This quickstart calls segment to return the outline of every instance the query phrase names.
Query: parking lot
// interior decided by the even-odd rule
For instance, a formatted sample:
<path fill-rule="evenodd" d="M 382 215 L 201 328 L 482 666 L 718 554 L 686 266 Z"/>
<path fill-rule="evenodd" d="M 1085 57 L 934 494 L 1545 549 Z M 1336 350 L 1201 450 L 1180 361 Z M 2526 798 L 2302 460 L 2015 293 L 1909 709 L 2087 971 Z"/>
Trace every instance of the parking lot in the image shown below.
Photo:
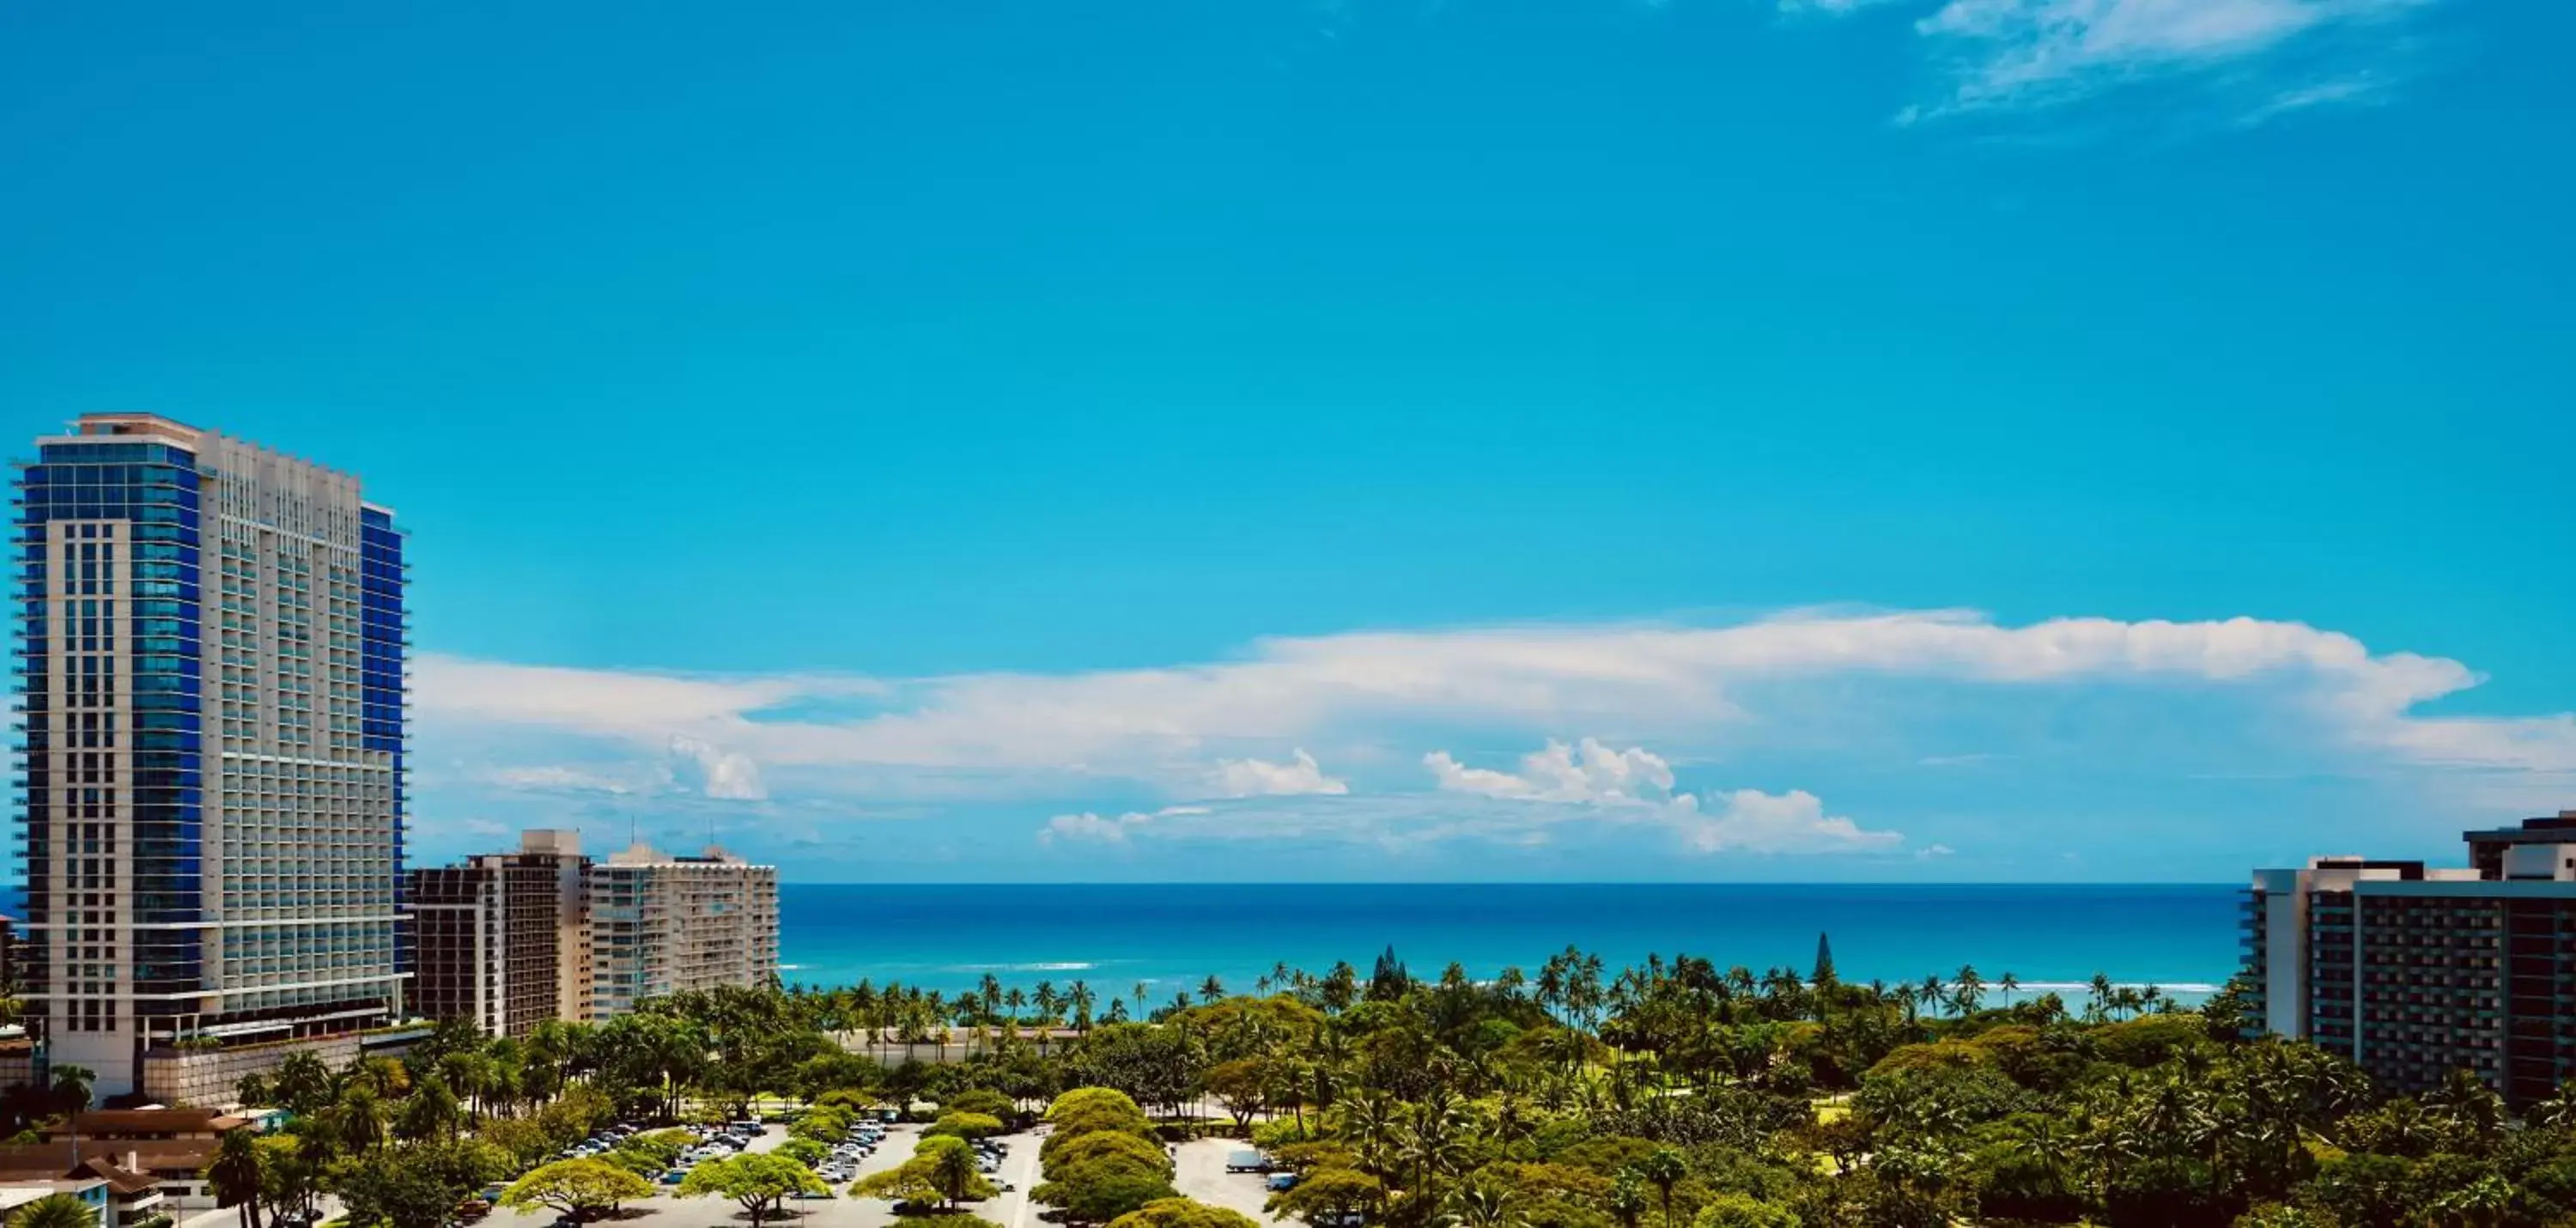
<path fill-rule="evenodd" d="M 1182 1145 L 1178 1151 L 1175 1185 L 1180 1194 L 1207 1204 L 1237 1211 L 1264 1225 L 1283 1224 L 1262 1209 L 1268 1197 L 1265 1174 L 1226 1172 L 1227 1157 L 1249 1146 L 1241 1141 L 1219 1139 L 1198 1139 Z"/>
<path fill-rule="evenodd" d="M 872 1154 L 859 1161 L 854 1178 L 832 1183 L 834 1197 L 828 1200 L 802 1200 L 789 1203 L 787 1213 L 770 1222 L 817 1228 L 894 1228 L 903 1222 L 884 1200 L 850 1198 L 847 1191 L 853 1180 L 890 1169 L 910 1158 L 919 1140 L 919 1126 L 894 1126 Z M 1032 1228 L 1037 1222 L 1026 1195 L 1037 1179 L 1037 1139 L 1024 1133 L 1003 1138 L 1006 1150 L 1000 1169 L 989 1178 L 1013 1186 L 1012 1191 L 964 1209 L 1009 1228 Z M 748 1221 L 738 1204 L 713 1197 L 682 1200 L 666 1192 L 626 1206 L 624 1218 L 608 1223 L 635 1228 L 734 1228 Z M 489 1228 L 547 1228 L 556 1216 L 550 1209 L 516 1213 L 500 1209 L 482 1223 Z M 783 1127 L 771 1126 L 748 1150 L 771 1150 L 786 1139 Z"/>

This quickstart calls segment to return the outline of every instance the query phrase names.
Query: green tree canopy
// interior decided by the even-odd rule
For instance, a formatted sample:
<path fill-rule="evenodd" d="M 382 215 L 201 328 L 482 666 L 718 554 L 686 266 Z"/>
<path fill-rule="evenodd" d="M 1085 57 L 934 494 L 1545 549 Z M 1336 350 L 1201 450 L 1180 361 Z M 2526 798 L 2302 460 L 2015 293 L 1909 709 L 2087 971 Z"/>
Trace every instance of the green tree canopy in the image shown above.
<path fill-rule="evenodd" d="M 1202 1203 L 1188 1198 L 1174 1197 L 1150 1202 L 1109 1222 L 1109 1228 L 1261 1228 L 1257 1222 L 1239 1212 Z"/>
<path fill-rule="evenodd" d="M 585 1158 L 560 1161 L 542 1166 L 517 1180 L 501 1195 L 500 1204 L 514 1209 L 540 1206 L 551 1208 L 575 1219 L 587 1219 L 616 1210 L 622 1203 L 649 1197 L 654 1191 L 650 1183 L 630 1170 L 602 1160 Z"/>
<path fill-rule="evenodd" d="M 923 1138 L 913 1156 L 897 1167 L 860 1180 L 852 1188 L 853 1195 L 914 1202 L 935 1202 L 944 1207 L 992 1197 L 997 1191 L 979 1172 L 972 1148 L 965 1140 L 950 1136 Z"/>
<path fill-rule="evenodd" d="M 1164 1147 L 1140 1135 L 1121 1131 L 1103 1131 L 1072 1137 L 1042 1154 L 1042 1172 L 1052 1180 L 1072 1167 L 1114 1157 L 1122 1157 L 1160 1176 L 1169 1177 L 1172 1172 L 1172 1162 Z"/>
<path fill-rule="evenodd" d="M 1002 1133 L 1006 1127 L 1003 1121 L 993 1116 L 974 1112 L 950 1111 L 941 1114 L 932 1126 L 923 1131 L 926 1136 L 951 1136 L 972 1139 L 983 1138 Z"/>
<path fill-rule="evenodd" d="M 744 1208 L 755 1228 L 773 1216 L 787 1199 L 801 1194 L 829 1196 L 829 1187 L 806 1165 L 788 1157 L 770 1153 L 749 1153 L 699 1164 L 683 1180 L 677 1193 L 682 1197 L 719 1196 L 732 1199 Z"/>

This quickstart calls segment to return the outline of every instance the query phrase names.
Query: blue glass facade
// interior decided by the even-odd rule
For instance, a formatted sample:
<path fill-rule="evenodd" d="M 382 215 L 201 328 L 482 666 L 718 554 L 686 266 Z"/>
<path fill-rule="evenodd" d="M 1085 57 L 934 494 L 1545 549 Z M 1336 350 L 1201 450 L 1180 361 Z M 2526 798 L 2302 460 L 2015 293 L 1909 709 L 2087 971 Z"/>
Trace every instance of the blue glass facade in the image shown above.
<path fill-rule="evenodd" d="M 366 506 L 360 516 L 360 585 L 361 640 L 360 657 L 360 731 L 362 748 L 392 756 L 393 864 L 404 865 L 405 826 L 407 822 L 404 671 L 407 630 L 404 610 L 405 568 L 402 539 L 388 511 Z M 396 971 L 414 972 L 413 936 L 407 923 L 396 926 Z M 401 910 L 407 878 L 397 875 L 394 905 Z"/>
<path fill-rule="evenodd" d="M 191 451 L 161 442 L 48 443 L 16 481 L 26 799 L 21 813 L 31 930 L 105 923 L 92 906 L 121 891 L 130 905 L 131 950 L 107 952 L 102 962 L 131 985 L 142 1015 L 178 1009 L 141 995 L 182 993 L 200 988 L 205 969 L 198 930 L 177 927 L 204 920 L 200 889 L 204 840 L 203 682 L 200 609 L 201 475 Z M 28 981 L 49 983 L 45 943 L 25 947 Z M 118 673 L 124 673 L 125 719 L 117 720 Z M 55 891 L 58 871 L 80 876 Z"/>

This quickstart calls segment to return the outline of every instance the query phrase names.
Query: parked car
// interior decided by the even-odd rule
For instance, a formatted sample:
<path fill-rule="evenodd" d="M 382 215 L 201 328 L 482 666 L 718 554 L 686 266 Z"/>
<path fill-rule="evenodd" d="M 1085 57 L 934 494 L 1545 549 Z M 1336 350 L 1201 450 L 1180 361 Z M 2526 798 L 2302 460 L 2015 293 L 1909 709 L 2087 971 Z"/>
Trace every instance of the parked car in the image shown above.
<path fill-rule="evenodd" d="M 1270 1176 L 1265 1183 L 1267 1189 L 1273 1192 L 1283 1192 L 1294 1188 L 1297 1182 L 1297 1176 L 1292 1173 L 1278 1173 Z"/>

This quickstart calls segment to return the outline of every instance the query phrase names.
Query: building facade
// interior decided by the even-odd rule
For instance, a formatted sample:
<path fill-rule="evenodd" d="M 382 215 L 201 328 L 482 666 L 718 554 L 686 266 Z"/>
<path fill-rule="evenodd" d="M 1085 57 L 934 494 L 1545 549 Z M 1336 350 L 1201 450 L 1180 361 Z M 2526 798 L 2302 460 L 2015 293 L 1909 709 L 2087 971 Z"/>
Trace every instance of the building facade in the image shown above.
<path fill-rule="evenodd" d="M 2545 1098 L 2576 1073 L 2576 810 L 2509 828 L 2466 832 L 2469 866 L 2431 869 L 2420 862 L 2320 856 L 2303 868 L 2256 871 L 2247 905 L 2246 971 L 2268 1031 L 2309 1040 L 2355 1061 L 2386 1087 L 2403 1092 L 2431 1091 L 2456 1069 L 2471 1070 L 2519 1108 Z"/>
<path fill-rule="evenodd" d="M 406 909 L 411 918 L 416 961 L 411 1004 L 418 1013 L 435 1019 L 466 1018 L 491 1036 L 525 1037 L 544 1019 L 588 1019 L 587 858 L 580 855 L 575 832 L 525 831 L 518 853 L 478 855 L 458 865 L 409 870 Z"/>
<path fill-rule="evenodd" d="M 17 476 L 26 913 L 14 959 L 46 1061 L 93 1069 L 101 1097 L 141 1090 L 147 1055 L 172 1049 L 338 1035 L 401 1018 L 406 971 L 398 905 L 405 811 L 405 561 L 390 511 L 365 500 L 356 477 L 219 434 L 144 414 L 92 414 L 37 444 Z"/>
<path fill-rule="evenodd" d="M 590 1017 L 601 1021 L 631 1011 L 643 999 L 716 986 L 765 987 L 777 980 L 779 927 L 776 867 L 750 864 L 713 847 L 700 856 L 667 856 L 639 843 L 590 867 L 588 909 L 592 980 Z"/>

